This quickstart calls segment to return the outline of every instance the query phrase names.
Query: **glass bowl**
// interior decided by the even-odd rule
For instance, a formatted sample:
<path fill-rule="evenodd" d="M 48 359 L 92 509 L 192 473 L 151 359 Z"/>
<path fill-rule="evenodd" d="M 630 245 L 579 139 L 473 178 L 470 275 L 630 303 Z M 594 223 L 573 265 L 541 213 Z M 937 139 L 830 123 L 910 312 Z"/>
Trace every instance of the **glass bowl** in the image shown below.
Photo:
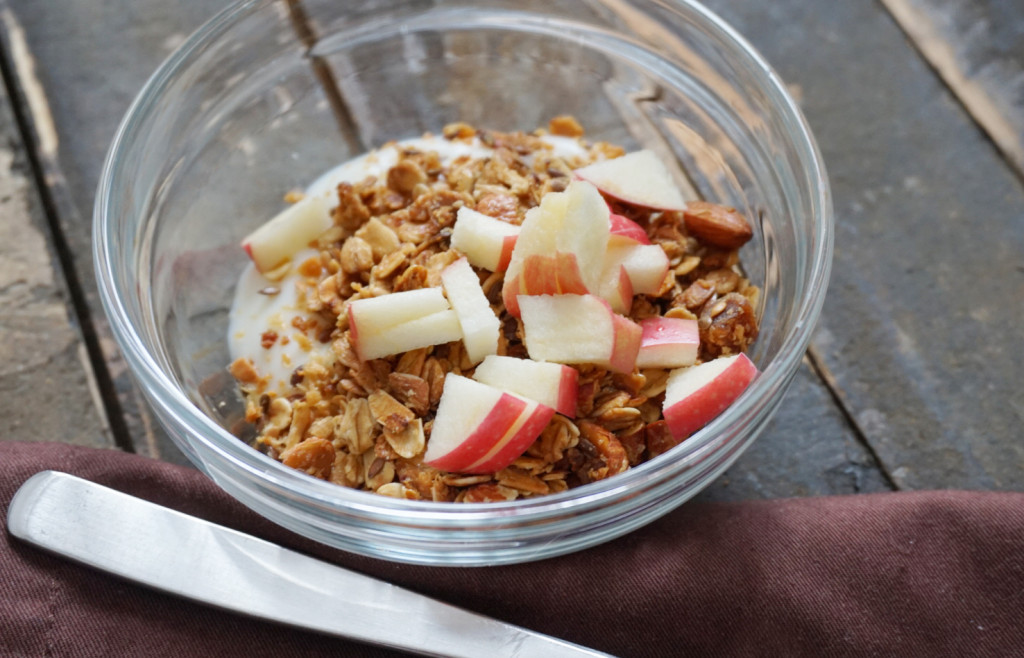
<path fill-rule="evenodd" d="M 662 0 L 306 1 L 251 0 L 233 5 L 208 22 L 160 67 L 131 106 L 110 148 L 95 206 L 95 261 L 103 303 L 124 356 L 165 429 L 193 463 L 239 501 L 284 527 L 340 549 L 395 561 L 441 565 L 488 565 L 528 561 L 574 551 L 617 537 L 668 512 L 704 488 L 743 452 L 767 424 L 801 360 L 823 301 L 831 262 L 832 210 L 826 174 L 812 134 L 779 78 L 745 40 L 720 19 L 695 2 Z M 755 236 L 741 254 L 752 283 L 761 286 L 762 333 L 749 354 L 762 372 L 739 399 L 708 426 L 669 452 L 622 474 L 558 494 L 504 503 L 456 504 L 401 500 L 339 487 L 288 468 L 251 448 L 235 435 L 244 411 L 235 383 L 227 373 L 226 321 L 236 279 L 247 261 L 238 241 L 280 209 L 285 191 L 303 187 L 329 168 L 387 140 L 414 137 L 456 121 L 499 130 L 533 130 L 561 113 L 577 116 L 591 139 L 658 151 L 706 199 L 735 206 L 754 219 Z"/>

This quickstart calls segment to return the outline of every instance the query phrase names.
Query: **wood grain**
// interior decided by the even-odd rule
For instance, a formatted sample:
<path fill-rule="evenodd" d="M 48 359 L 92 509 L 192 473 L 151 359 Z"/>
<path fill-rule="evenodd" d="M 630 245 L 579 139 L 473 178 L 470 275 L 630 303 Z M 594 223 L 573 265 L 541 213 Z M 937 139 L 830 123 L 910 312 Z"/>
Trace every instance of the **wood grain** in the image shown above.
<path fill-rule="evenodd" d="M 107 429 L 91 367 L 80 333 L 71 319 L 73 312 L 68 306 L 63 274 L 48 245 L 49 231 L 7 95 L 0 88 L 0 310 L 0 408 L 0 440 L 55 441 L 95 447 L 114 447 Z"/>
<path fill-rule="evenodd" d="M 1024 4 L 1014 0 L 881 0 L 917 48 L 1014 167 L 1020 176 L 1024 176 Z"/>
<path fill-rule="evenodd" d="M 906 488 L 1024 489 L 1024 444 L 1019 440 L 1024 406 L 1019 384 L 1024 361 L 1019 328 L 1024 322 L 1024 191 L 1019 180 L 934 72 L 909 44 L 883 8 L 872 3 L 811 3 L 801 0 L 752 3 L 716 0 L 708 4 L 753 41 L 789 83 L 801 91 L 803 108 L 816 135 L 830 173 L 836 210 L 836 251 L 831 285 L 814 347 L 849 414 L 896 483 Z"/>
<path fill-rule="evenodd" d="M 187 35 L 227 3 L 193 2 L 159 3 L 154 1 L 95 3 L 68 0 L 44 3 L 2 0 L 1 4 L 4 54 L 11 65 L 18 101 L 28 119 L 27 145 L 34 150 L 66 249 L 66 273 L 84 293 L 83 322 L 91 323 L 104 358 L 96 372 L 108 379 L 114 394 L 105 401 L 114 410 L 113 425 L 122 443 L 127 442 L 140 453 L 181 463 L 187 461 L 157 425 L 114 342 L 100 304 L 91 255 L 91 217 L 94 195 L 106 151 L 127 106 L 156 67 Z"/>

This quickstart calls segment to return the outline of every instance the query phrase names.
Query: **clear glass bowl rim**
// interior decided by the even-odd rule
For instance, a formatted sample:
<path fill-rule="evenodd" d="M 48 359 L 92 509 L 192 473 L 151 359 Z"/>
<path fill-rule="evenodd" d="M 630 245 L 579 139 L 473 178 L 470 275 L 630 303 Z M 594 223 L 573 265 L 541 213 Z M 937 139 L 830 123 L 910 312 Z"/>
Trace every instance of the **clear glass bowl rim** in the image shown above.
<path fill-rule="evenodd" d="M 536 522 L 612 504 L 635 486 L 661 481 L 685 470 L 696 458 L 714 448 L 716 440 L 734 423 L 744 426 L 792 376 L 804 355 L 822 306 L 830 274 L 833 240 L 832 201 L 824 163 L 804 116 L 773 69 L 745 38 L 705 6 L 690 0 L 671 0 L 665 3 L 713 33 L 763 73 L 764 90 L 773 101 L 797 149 L 796 155 L 805 168 L 806 184 L 815 191 L 810 200 L 816 228 L 807 275 L 800 283 L 806 293 L 798 300 L 795 325 L 780 347 L 778 354 L 738 400 L 710 424 L 669 453 L 608 479 L 543 497 L 500 503 L 458 504 L 401 500 L 348 489 L 306 476 L 254 451 L 199 410 L 165 372 L 132 324 L 130 310 L 117 285 L 118 254 L 111 236 L 113 212 L 120 206 L 115 194 L 119 178 L 131 174 L 124 170 L 125 156 L 171 80 L 209 44 L 233 25 L 266 4 L 266 0 L 246 0 L 227 7 L 198 29 L 154 72 L 131 105 L 115 134 L 102 170 L 94 208 L 93 251 L 100 297 L 117 342 L 135 377 L 153 404 L 183 424 L 191 439 L 254 478 L 320 508 L 337 508 L 411 526 L 422 525 L 465 528 L 494 523 L 496 516 L 518 524 Z"/>

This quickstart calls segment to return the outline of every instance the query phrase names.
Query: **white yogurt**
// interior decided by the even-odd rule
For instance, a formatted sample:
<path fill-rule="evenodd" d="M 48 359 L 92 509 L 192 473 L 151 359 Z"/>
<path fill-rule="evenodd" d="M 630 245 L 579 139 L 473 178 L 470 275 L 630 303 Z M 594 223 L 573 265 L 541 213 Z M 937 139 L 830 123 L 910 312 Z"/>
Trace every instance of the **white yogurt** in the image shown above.
<path fill-rule="evenodd" d="M 297 287 L 302 277 L 293 271 L 277 282 L 266 279 L 250 262 L 243 271 L 238 282 L 229 316 L 228 345 L 232 360 L 246 357 L 252 360 L 260 375 L 272 377 L 266 389 L 284 395 L 291 391 L 290 379 L 294 371 L 315 356 L 325 364 L 334 361 L 330 345 L 321 343 L 312 334 L 305 334 L 291 324 L 296 316 L 304 319 L 311 315 L 300 308 Z M 475 158 L 488 156 L 494 151 L 476 139 L 471 142 L 451 141 L 437 137 L 424 137 L 391 144 L 343 163 L 320 176 L 306 190 L 306 196 L 324 195 L 330 198 L 330 208 L 338 205 L 336 186 L 343 182 L 355 184 L 371 175 L 382 179 L 397 162 L 400 148 L 437 152 L 444 166 L 465 154 Z M 542 140 L 551 145 L 555 156 L 567 158 L 586 155 L 586 151 L 576 138 L 545 136 Z M 318 254 L 311 248 L 293 256 L 292 263 L 297 264 Z M 263 334 L 269 331 L 276 333 L 278 337 L 268 349 L 262 346 Z M 278 289 L 276 294 L 269 295 L 259 292 L 270 288 Z"/>

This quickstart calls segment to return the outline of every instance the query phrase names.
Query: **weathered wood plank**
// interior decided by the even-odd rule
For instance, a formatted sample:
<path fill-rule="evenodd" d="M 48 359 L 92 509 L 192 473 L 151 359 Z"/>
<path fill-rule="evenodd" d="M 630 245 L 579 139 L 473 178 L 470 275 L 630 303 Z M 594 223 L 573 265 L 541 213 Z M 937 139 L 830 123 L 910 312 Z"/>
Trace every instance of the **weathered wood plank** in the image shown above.
<path fill-rule="evenodd" d="M 1024 176 L 1024 37 L 1024 5 L 1016 0 L 881 0 L 913 43 L 1016 169 L 1019 175 Z"/>
<path fill-rule="evenodd" d="M 72 321 L 61 269 L 47 243 L 48 228 L 6 93 L 0 88 L 0 310 L 0 408 L 0 440 L 57 441 L 96 447 L 113 447 L 98 398 L 91 368 L 78 328 Z"/>
<path fill-rule="evenodd" d="M 88 246 L 88 234 L 83 229 L 103 153 L 120 117 L 132 95 L 171 46 L 180 41 L 190 22 L 211 13 L 221 3 L 195 1 L 170 5 L 147 1 L 106 6 L 71 0 L 37 3 L 26 0 L 9 0 L 25 30 L 60 141 L 51 166 L 66 177 L 61 183 L 67 206 L 62 228 Z M 729 498 L 836 493 L 885 488 L 884 480 L 844 420 L 819 378 L 805 367 L 771 427 L 748 454 L 732 468 L 727 476 L 708 497 Z M 108 24 L 110 33 L 104 35 L 106 49 L 96 49 L 92 38 L 70 37 L 81 24 Z M 160 432 L 154 432 L 154 444 L 141 443 L 141 451 L 166 458 L 177 452 L 163 444 Z M 128 19 L 116 17 L 118 10 L 130 12 L 131 31 L 119 29 Z M 139 434 L 138 423 L 147 416 L 137 410 L 132 433 Z M 85 260 L 75 265 L 91 280 Z M 105 72 L 102 79 L 95 75 L 97 69 Z"/>
<path fill-rule="evenodd" d="M 717 0 L 708 3 L 754 42 L 787 80 L 802 92 L 803 108 L 817 136 L 831 175 L 837 216 L 836 253 L 831 286 L 814 351 L 836 384 L 838 394 L 898 486 L 914 488 L 1024 489 L 1024 442 L 1020 441 L 1024 404 L 1019 387 L 1024 357 L 1018 341 L 1024 314 L 1024 192 L 1018 179 L 941 82 L 911 47 L 883 8 L 872 3 L 809 3 L 804 0 L 752 3 Z"/>
<path fill-rule="evenodd" d="M 47 190 L 57 213 L 62 235 L 68 246 L 68 275 L 76 278 L 85 295 L 89 316 L 105 356 L 107 369 L 123 415 L 122 428 L 139 453 L 183 463 L 187 461 L 155 423 L 151 413 L 112 340 L 99 300 L 91 258 L 91 216 L 94 194 L 106 150 L 120 120 L 134 96 L 162 60 L 193 30 L 227 3 L 195 1 L 169 4 L 154 2 L 98 3 L 70 1 L 43 3 L 4 0 L 1 4 L 4 49 L 15 73 L 23 107 L 31 120 L 31 144 L 47 182 Z M 97 47 L 98 38 L 105 46 Z"/>

